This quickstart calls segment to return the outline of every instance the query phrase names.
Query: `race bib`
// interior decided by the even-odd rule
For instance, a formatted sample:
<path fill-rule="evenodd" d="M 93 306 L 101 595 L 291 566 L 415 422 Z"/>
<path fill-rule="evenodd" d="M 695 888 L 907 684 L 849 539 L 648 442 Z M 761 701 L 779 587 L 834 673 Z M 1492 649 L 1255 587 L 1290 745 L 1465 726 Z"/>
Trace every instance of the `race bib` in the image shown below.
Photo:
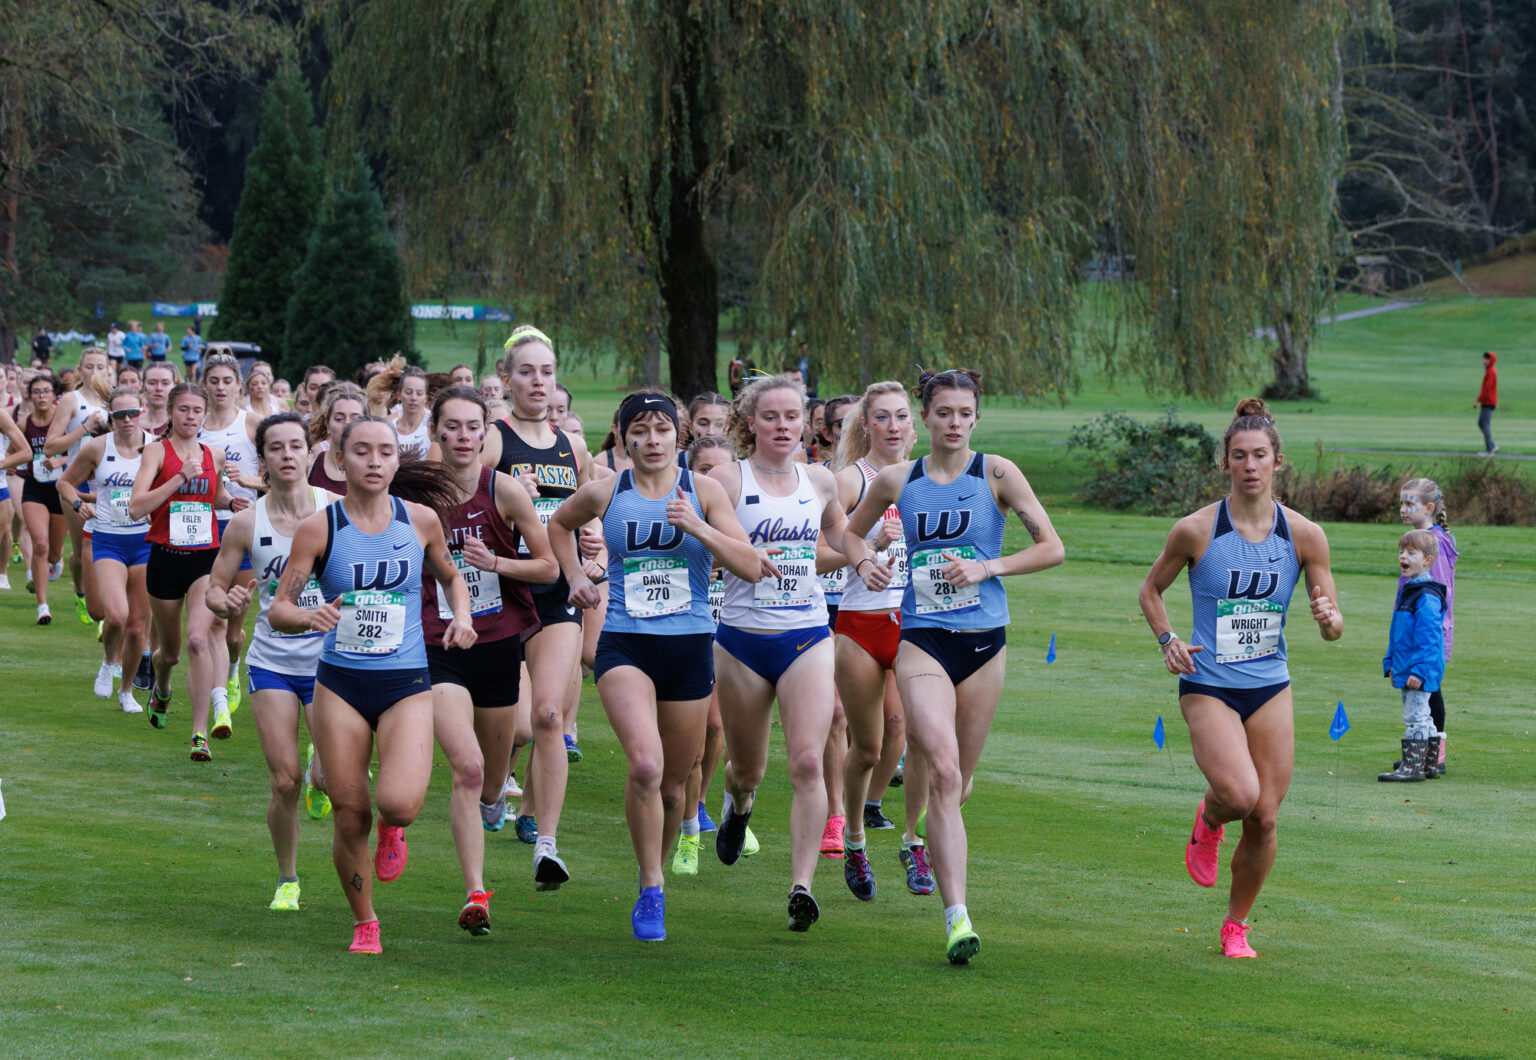
<path fill-rule="evenodd" d="M 98 490 L 97 510 L 98 516 L 111 526 L 128 526 L 134 522 L 128 510 L 132 492 L 132 485 L 105 486 Z"/>
<path fill-rule="evenodd" d="M 40 453 L 33 456 L 32 470 L 34 480 L 40 483 L 48 483 L 55 482 L 61 478 L 64 470 L 61 466 L 50 469 L 45 466 L 45 462 L 48 458 Z"/>
<path fill-rule="evenodd" d="M 848 578 L 848 566 L 843 566 L 832 572 L 819 574 L 817 576 L 825 596 L 840 596 L 846 589 Z"/>
<path fill-rule="evenodd" d="M 803 608 L 810 606 L 817 584 L 815 570 L 815 543 L 782 546 L 782 553 L 769 557 L 783 574 L 778 580 L 767 576 L 755 584 L 753 602 L 755 607 L 772 609 Z"/>
<path fill-rule="evenodd" d="M 359 655 L 382 655 L 394 652 L 403 645 L 406 613 L 406 596 L 402 592 L 352 591 L 342 595 L 340 622 L 336 627 L 335 647 L 338 652 Z"/>
<path fill-rule="evenodd" d="M 926 614 L 956 612 L 978 607 L 980 602 L 980 584 L 976 583 L 962 587 L 955 586 L 944 577 L 943 569 L 950 562 L 945 553 L 961 558 L 975 560 L 975 549 L 970 546 L 952 546 L 944 549 L 920 550 L 911 556 L 910 577 L 914 591 L 915 611 L 918 615 Z"/>
<path fill-rule="evenodd" d="M 499 613 L 502 608 L 502 597 L 499 577 L 493 573 L 481 570 L 468 563 L 460 552 L 452 552 L 452 557 L 469 590 L 471 618 L 482 615 Z M 450 621 L 454 618 L 447 589 L 440 581 L 437 585 L 439 617 L 445 621 Z"/>
<path fill-rule="evenodd" d="M 311 576 L 297 599 L 297 606 L 306 610 L 318 610 L 325 602 L 318 580 Z M 309 631 L 297 633 L 286 633 L 270 628 L 270 635 L 275 638 L 303 638 L 324 635 L 316 631 Z M 267 599 L 270 600 L 276 596 L 279 583 L 278 579 L 273 579 L 267 585 Z"/>
<path fill-rule="evenodd" d="M 551 518 L 561 505 L 561 499 L 540 497 L 534 499 L 535 510 L 542 525 L 547 528 Z M 519 540 L 519 557 L 526 558 L 531 555 L 526 543 Z"/>
<path fill-rule="evenodd" d="M 1277 654 L 1284 615 L 1284 607 L 1276 601 L 1241 599 L 1235 600 L 1223 599 L 1217 602 L 1216 630 L 1217 642 L 1216 662 L 1223 664 L 1247 662 Z"/>
<path fill-rule="evenodd" d="M 171 502 L 169 506 L 169 546 L 180 548 L 194 548 L 211 546 L 213 542 L 214 515 L 212 505 L 205 502 Z"/>
<path fill-rule="evenodd" d="M 878 560 L 883 563 L 891 557 L 895 557 L 895 562 L 892 568 L 892 579 L 889 585 L 890 589 L 904 589 L 910 581 L 910 562 L 905 537 L 895 540 Z"/>
<path fill-rule="evenodd" d="M 725 596 L 725 589 L 723 577 L 723 572 L 715 572 L 709 584 L 708 593 L 708 599 L 713 623 L 718 628 L 721 612 L 723 608 Z"/>
<path fill-rule="evenodd" d="M 687 559 L 667 557 L 633 558 L 625 557 L 624 562 L 624 591 L 626 612 L 629 616 L 642 619 L 659 617 L 690 610 L 692 600 Z"/>

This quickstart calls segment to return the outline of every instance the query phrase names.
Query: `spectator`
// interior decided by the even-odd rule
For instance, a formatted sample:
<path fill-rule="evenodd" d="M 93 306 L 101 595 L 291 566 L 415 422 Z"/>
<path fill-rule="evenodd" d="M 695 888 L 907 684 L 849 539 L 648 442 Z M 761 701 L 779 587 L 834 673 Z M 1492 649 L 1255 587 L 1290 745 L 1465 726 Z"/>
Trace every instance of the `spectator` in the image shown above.
<path fill-rule="evenodd" d="M 32 342 L 33 361 L 41 366 L 47 367 L 51 359 L 52 347 L 52 341 L 45 327 L 40 325 Z"/>
<path fill-rule="evenodd" d="M 167 358 L 170 340 L 163 322 L 157 322 L 155 332 L 148 336 L 149 359 L 153 361 L 165 361 Z"/>
<path fill-rule="evenodd" d="M 186 378 L 190 380 L 196 380 L 198 367 L 202 354 L 203 344 L 200 335 L 190 325 L 180 343 L 181 356 L 184 364 Z"/>
<path fill-rule="evenodd" d="M 125 334 L 114 321 L 110 325 L 107 338 L 107 354 L 114 367 L 121 367 L 124 357 L 124 342 Z"/>
<path fill-rule="evenodd" d="M 746 367 L 738 351 L 730 361 L 728 367 L 728 385 L 733 398 L 738 396 L 744 383 Z"/>
<path fill-rule="evenodd" d="M 129 320 L 129 329 L 122 341 L 125 362 L 142 370 L 148 337 L 143 333 L 140 323 L 136 320 Z"/>
<path fill-rule="evenodd" d="M 1498 447 L 1493 440 L 1491 432 L 1491 417 L 1497 406 L 1497 373 L 1495 367 L 1497 355 L 1490 351 L 1483 354 L 1485 369 L 1481 386 L 1476 402 L 1480 409 L 1478 423 L 1484 438 L 1485 448 L 1481 455 L 1490 456 L 1497 452 Z"/>

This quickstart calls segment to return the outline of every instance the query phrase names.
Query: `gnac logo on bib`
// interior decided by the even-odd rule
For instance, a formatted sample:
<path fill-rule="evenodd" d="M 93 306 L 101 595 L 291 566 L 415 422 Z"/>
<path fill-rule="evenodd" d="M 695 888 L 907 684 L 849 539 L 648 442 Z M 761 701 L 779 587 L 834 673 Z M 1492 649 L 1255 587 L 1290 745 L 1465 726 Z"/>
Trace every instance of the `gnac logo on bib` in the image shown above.
<path fill-rule="evenodd" d="M 1245 571 L 1229 569 L 1229 585 L 1227 599 L 1266 599 L 1276 592 L 1279 582 L 1278 572 L 1268 571 Z M 1242 584 L 1245 574 L 1247 578 L 1246 584 Z"/>
<path fill-rule="evenodd" d="M 366 590 L 389 591 L 400 587 L 408 583 L 411 577 L 411 560 L 390 560 L 373 562 L 367 561 L 351 564 L 353 585 L 355 590 Z"/>
<path fill-rule="evenodd" d="M 937 513 L 937 523 L 936 527 L 930 525 L 930 517 L 933 513 L 923 511 L 917 512 L 918 534 L 921 541 L 957 539 L 963 536 L 967 533 L 971 519 L 971 511 L 966 509 L 959 511 L 947 510 Z"/>
<path fill-rule="evenodd" d="M 632 552 L 647 550 L 661 551 L 675 548 L 684 535 L 683 530 L 666 523 L 652 521 L 647 524 L 646 536 L 642 539 L 640 535 L 640 524 L 635 521 L 625 521 L 627 551 Z"/>

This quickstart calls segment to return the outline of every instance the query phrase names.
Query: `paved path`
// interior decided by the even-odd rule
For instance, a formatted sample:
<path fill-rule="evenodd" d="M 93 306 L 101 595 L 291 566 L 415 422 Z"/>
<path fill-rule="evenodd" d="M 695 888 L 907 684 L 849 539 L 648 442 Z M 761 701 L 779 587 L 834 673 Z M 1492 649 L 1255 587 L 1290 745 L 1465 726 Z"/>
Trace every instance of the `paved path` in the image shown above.
<path fill-rule="evenodd" d="M 1318 324 L 1326 324 L 1340 322 L 1367 317 L 1379 314 L 1413 307 L 1423 304 L 1422 302 L 1397 300 L 1386 304 L 1347 312 L 1329 317 L 1320 318 Z M 1276 339 L 1276 331 L 1270 327 L 1262 327 L 1252 331 L 1253 337 Z"/>
<path fill-rule="evenodd" d="M 1367 454 L 1428 456 L 1453 458 L 1460 457 L 1478 457 L 1477 451 L 1438 451 L 1340 447 L 1324 446 L 1326 452 Z M 1508 460 L 1536 460 L 1536 455 L 1496 453 L 1493 459 Z"/>

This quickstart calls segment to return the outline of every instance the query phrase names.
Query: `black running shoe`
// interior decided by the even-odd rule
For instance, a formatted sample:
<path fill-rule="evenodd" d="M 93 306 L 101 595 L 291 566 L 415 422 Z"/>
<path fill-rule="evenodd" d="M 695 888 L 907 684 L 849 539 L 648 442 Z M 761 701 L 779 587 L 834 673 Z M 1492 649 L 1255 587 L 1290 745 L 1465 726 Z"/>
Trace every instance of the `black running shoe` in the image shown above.
<path fill-rule="evenodd" d="M 861 901 L 870 901 L 875 897 L 876 886 L 872 868 L 865 849 L 853 850 L 845 847 L 845 880 L 852 894 Z"/>
<path fill-rule="evenodd" d="M 805 932 L 819 919 L 819 906 L 809 890 L 800 885 L 795 885 L 789 896 L 788 907 L 788 926 L 792 931 Z"/>
<path fill-rule="evenodd" d="M 152 656 L 148 654 L 143 654 L 132 682 L 134 688 L 140 690 L 148 690 L 152 687 L 153 677 Z"/>
<path fill-rule="evenodd" d="M 894 825 L 892 821 L 884 816 L 879 807 L 866 804 L 863 811 L 864 826 L 866 830 L 894 830 Z"/>
<path fill-rule="evenodd" d="M 746 832 L 751 816 L 752 810 L 741 813 L 737 812 L 733 806 L 724 816 L 719 824 L 715 842 L 715 846 L 718 859 L 726 865 L 734 865 L 742 854 Z"/>

